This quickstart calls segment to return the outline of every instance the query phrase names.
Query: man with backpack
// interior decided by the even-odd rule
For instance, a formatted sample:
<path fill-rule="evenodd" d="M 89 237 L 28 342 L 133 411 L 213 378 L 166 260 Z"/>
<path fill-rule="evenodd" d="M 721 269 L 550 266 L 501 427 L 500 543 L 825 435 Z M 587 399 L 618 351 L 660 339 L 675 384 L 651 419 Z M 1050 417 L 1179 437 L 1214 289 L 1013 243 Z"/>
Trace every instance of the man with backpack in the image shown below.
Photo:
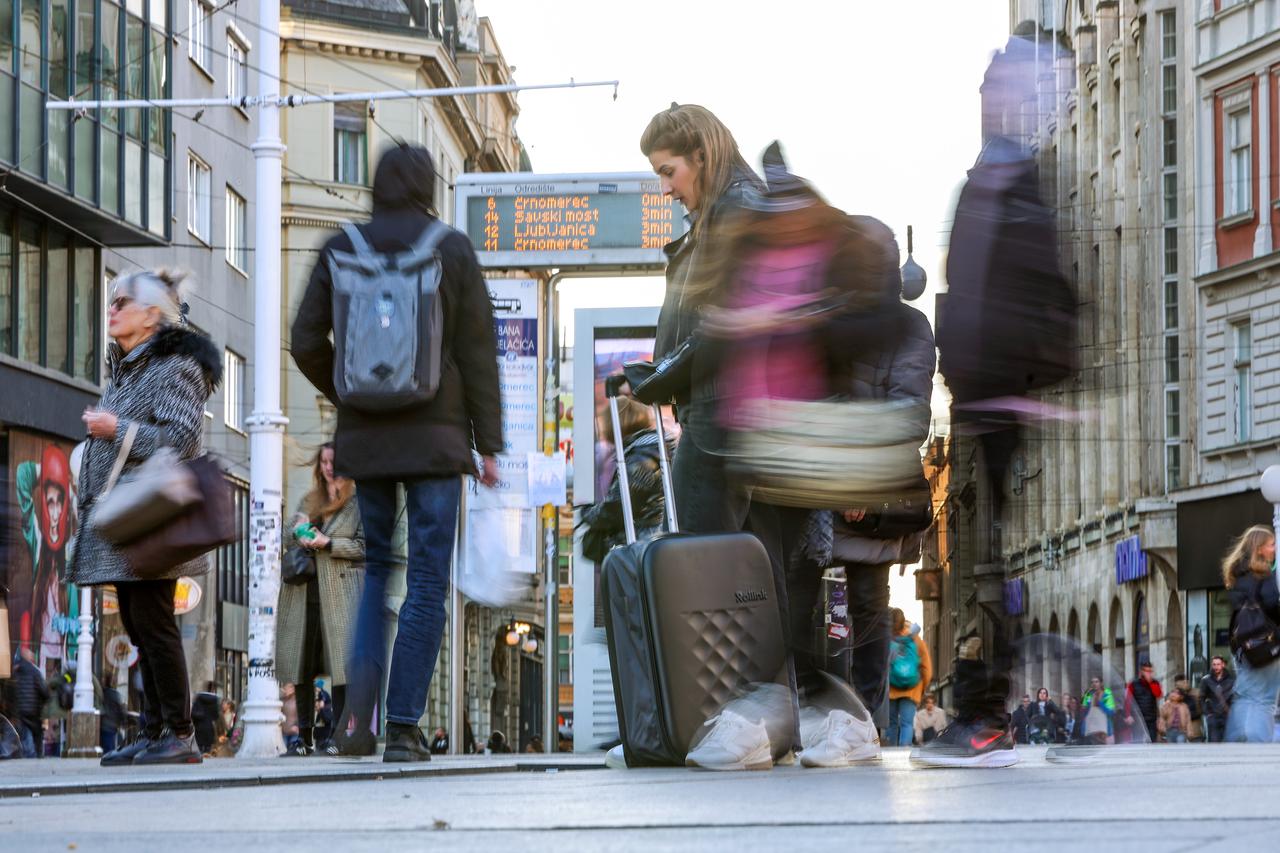
<path fill-rule="evenodd" d="M 397 485 L 404 485 L 408 530 L 407 588 L 391 660 L 386 699 L 387 738 L 384 761 L 429 761 L 430 747 L 418 727 L 442 637 L 463 474 L 477 474 L 473 450 L 483 457 L 479 480 L 490 488 L 498 483 L 496 454 L 503 449 L 493 312 L 470 240 L 432 215 L 435 172 L 429 153 L 420 146 L 399 145 L 383 153 L 373 180 L 373 220 L 358 228 L 350 225 L 324 245 L 292 326 L 291 353 L 301 372 L 336 406 L 335 472 L 355 480 L 366 545 L 365 587 L 357 615 L 347 706 L 339 733 L 354 716 L 354 734 L 337 738 L 342 755 L 370 755 L 377 749 L 370 725 L 385 667 L 384 597 L 388 578 L 398 560 L 392 544 L 397 515 Z"/>
<path fill-rule="evenodd" d="M 928 649 L 920 636 L 920 626 L 908 622 L 900 609 L 894 608 L 891 612 L 894 638 L 891 642 L 889 676 L 890 721 L 886 733 L 887 744 L 891 746 L 910 746 L 913 738 L 915 713 L 922 701 L 926 688 L 932 677 L 932 664 Z"/>

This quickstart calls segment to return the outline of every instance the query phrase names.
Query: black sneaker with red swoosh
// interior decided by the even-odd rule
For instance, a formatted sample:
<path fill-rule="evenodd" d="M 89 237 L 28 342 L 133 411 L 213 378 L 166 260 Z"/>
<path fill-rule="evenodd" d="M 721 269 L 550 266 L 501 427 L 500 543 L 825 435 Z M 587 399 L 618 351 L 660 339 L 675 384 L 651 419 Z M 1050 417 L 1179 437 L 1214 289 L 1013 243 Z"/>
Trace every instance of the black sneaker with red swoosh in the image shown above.
<path fill-rule="evenodd" d="M 1007 726 L 984 720 L 963 720 L 957 719 L 944 729 L 935 739 L 911 752 L 910 760 L 913 765 L 922 767 L 983 768 L 1007 767 L 1016 764 L 1019 758 L 1013 739 Z"/>

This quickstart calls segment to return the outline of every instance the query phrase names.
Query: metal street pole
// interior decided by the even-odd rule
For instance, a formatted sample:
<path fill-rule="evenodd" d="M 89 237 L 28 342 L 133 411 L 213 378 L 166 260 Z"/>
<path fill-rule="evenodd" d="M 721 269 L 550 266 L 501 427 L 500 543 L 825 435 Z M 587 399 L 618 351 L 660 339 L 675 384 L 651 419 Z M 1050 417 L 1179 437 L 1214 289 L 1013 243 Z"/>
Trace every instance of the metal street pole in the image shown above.
<path fill-rule="evenodd" d="M 70 723 L 68 757 L 96 757 L 102 753 L 99 744 L 99 715 L 94 702 L 92 651 L 93 647 L 92 624 L 93 597 L 91 588 L 82 586 L 79 590 L 79 630 L 77 648 L 77 663 Z"/>
<path fill-rule="evenodd" d="M 544 698 L 543 744 L 545 753 L 558 753 L 558 702 L 559 698 L 558 665 L 559 610 L 558 605 L 558 537 L 559 507 L 549 504 L 542 508 L 544 523 L 544 638 L 543 648 Z M 559 275 L 547 280 L 544 306 L 545 318 L 543 322 L 546 353 L 543 436 L 543 452 L 548 455 L 556 453 L 558 434 L 559 372 L 557 343 L 558 317 L 556 293 Z"/>
<path fill-rule="evenodd" d="M 279 592 L 283 510 L 283 439 L 287 420 L 281 410 L 280 382 L 281 376 L 281 181 L 284 146 L 279 136 L 279 0 L 259 0 L 259 91 L 265 94 L 258 105 L 258 139 L 251 147 L 255 158 L 257 207 L 255 221 L 254 294 L 254 409 L 247 422 L 250 439 L 250 501 L 249 677 L 247 697 L 242 711 L 243 739 L 236 756 L 240 758 L 274 757 L 284 752 L 281 705 L 274 664 L 276 629 L 275 609 Z"/>
<path fill-rule="evenodd" d="M 1273 465 L 1266 468 L 1261 477 L 1261 490 L 1264 498 L 1273 505 L 1273 529 L 1280 532 L 1280 465 Z"/>

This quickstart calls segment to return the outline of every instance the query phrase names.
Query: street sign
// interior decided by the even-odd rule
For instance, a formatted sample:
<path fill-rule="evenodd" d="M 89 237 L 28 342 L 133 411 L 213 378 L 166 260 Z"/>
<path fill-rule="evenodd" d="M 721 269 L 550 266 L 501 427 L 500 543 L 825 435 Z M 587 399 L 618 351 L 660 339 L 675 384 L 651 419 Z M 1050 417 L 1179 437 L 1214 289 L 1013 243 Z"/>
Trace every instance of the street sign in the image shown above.
<path fill-rule="evenodd" d="M 490 268 L 577 268 L 664 267 L 666 259 L 661 249 L 686 231 L 683 206 L 663 194 L 657 178 L 649 172 L 545 175 L 530 173 L 467 173 L 456 181 L 456 222 L 463 228 L 474 245 L 481 265 Z"/>

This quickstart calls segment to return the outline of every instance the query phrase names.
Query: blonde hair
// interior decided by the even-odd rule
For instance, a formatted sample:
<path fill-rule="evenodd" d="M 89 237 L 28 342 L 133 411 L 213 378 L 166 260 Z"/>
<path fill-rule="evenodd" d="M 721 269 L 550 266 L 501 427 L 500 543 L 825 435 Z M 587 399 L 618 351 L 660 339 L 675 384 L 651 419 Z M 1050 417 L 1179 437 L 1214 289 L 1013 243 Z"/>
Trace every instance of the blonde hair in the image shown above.
<path fill-rule="evenodd" d="M 321 445 L 310 464 L 313 479 L 312 488 L 304 498 L 304 514 L 313 519 L 322 518 L 326 521 L 334 516 L 353 497 L 355 485 L 353 480 L 335 475 L 336 496 L 330 500 L 328 486 L 322 471 L 322 459 L 325 449 L 335 453 L 335 444 L 331 441 Z"/>
<path fill-rule="evenodd" d="M 1249 573 L 1263 578 L 1271 571 L 1271 566 L 1258 556 L 1258 550 L 1275 537 L 1273 529 L 1264 525 L 1255 525 L 1249 528 L 1234 541 L 1223 561 L 1222 568 L 1224 586 L 1228 589 L 1233 588 L 1238 579 Z"/>
<path fill-rule="evenodd" d="M 703 154 L 697 178 L 700 212 L 693 229 L 695 239 L 701 239 L 709 217 L 707 213 L 718 201 L 739 174 L 755 175 L 741 154 L 732 133 L 712 112 L 702 106 L 690 104 L 678 105 L 673 103 L 671 107 L 654 115 L 644 130 L 640 142 L 641 151 L 647 158 L 656 150 L 667 150 L 692 162 L 699 151 Z"/>

